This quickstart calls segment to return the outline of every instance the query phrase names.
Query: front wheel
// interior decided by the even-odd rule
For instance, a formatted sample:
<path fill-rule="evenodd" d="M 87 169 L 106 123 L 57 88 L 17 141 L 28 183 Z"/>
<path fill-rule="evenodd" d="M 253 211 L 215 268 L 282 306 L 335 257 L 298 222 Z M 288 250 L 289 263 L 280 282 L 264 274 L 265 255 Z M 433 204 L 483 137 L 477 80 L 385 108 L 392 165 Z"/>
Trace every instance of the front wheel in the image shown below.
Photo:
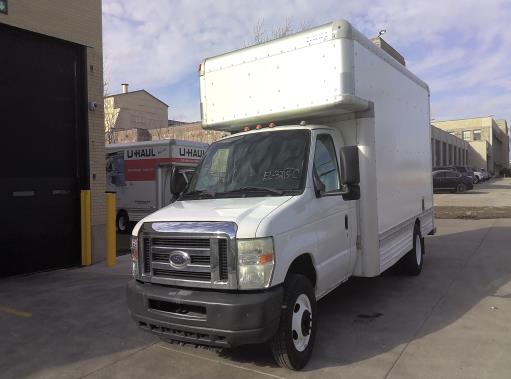
<path fill-rule="evenodd" d="M 464 183 L 460 183 L 457 185 L 456 192 L 458 193 L 462 193 L 466 191 L 466 185 Z"/>
<path fill-rule="evenodd" d="M 280 366 L 293 370 L 300 370 L 306 365 L 310 358 L 312 353 L 317 327 L 317 308 L 314 290 L 310 282 L 305 276 L 301 275 L 293 274 L 286 279 L 285 285 L 285 292 L 280 321 L 279 329 L 271 342 L 272 351 L 276 361 Z"/>

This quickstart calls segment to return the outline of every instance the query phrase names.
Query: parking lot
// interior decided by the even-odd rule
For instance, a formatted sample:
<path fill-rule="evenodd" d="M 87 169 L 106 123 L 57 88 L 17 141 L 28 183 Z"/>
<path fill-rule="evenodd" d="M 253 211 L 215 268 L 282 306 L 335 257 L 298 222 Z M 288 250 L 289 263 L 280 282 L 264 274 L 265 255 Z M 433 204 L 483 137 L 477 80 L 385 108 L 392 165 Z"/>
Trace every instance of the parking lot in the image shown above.
<path fill-rule="evenodd" d="M 474 185 L 474 189 L 460 194 L 442 193 L 437 193 L 434 195 L 435 217 L 440 218 L 470 218 L 474 219 L 489 218 L 511 218 L 511 182 L 511 178 L 499 178 L 480 183 Z"/>
<path fill-rule="evenodd" d="M 0 289 L 0 315 L 2 343 L 0 347 L 0 377 L 5 378 L 242 378 L 364 378 L 439 378 L 509 378 L 511 341 L 511 262 L 509 230 L 511 223 L 510 219 L 486 220 L 437 220 L 438 235 L 426 239 L 427 252 L 423 274 L 418 277 L 405 277 L 396 272 L 388 272 L 377 278 L 354 278 L 319 302 L 320 322 L 313 358 L 303 372 L 290 372 L 275 366 L 268 346 L 255 346 L 217 352 L 167 344 L 137 329 L 127 314 L 124 288 L 129 276 L 129 255 L 120 257 L 118 265 L 111 270 L 100 264 L 85 268 L 55 271 L 1 280 Z"/>

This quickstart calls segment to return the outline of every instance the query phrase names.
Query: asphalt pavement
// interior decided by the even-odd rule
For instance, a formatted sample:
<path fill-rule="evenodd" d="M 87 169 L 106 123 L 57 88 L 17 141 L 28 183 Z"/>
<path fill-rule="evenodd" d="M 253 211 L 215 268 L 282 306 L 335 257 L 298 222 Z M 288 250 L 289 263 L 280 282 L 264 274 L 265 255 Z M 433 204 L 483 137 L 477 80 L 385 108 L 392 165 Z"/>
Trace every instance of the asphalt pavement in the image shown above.
<path fill-rule="evenodd" d="M 511 219 L 484 220 L 437 220 L 438 235 L 426 238 L 426 253 L 423 273 L 418 277 L 406 277 L 392 270 L 376 278 L 353 278 L 319 302 L 320 318 L 315 350 L 311 361 L 302 372 L 291 372 L 276 366 L 267 345 L 250 346 L 219 352 L 167 344 L 137 328 L 126 312 L 125 285 L 129 278 L 129 255 L 119 257 L 117 266 L 108 269 L 104 264 L 3 279 L 0 284 L 0 378 L 244 378 L 511 378 L 511 368 Z"/>

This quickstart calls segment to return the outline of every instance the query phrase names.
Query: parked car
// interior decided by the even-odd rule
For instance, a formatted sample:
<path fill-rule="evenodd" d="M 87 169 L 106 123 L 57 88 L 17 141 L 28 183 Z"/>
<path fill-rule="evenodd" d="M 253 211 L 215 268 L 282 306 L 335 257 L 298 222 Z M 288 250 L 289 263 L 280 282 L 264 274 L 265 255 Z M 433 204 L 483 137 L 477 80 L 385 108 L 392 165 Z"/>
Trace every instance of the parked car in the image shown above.
<path fill-rule="evenodd" d="M 433 172 L 433 191 L 448 190 L 454 193 L 460 193 L 473 189 L 472 178 L 453 170 L 439 170 Z"/>
<path fill-rule="evenodd" d="M 432 170 L 434 171 L 441 170 L 450 170 L 455 171 L 465 176 L 471 177 L 472 183 L 477 183 L 474 172 L 474 170 L 468 166 L 460 166 L 448 165 L 450 166 L 446 166 L 436 167 Z"/>
<path fill-rule="evenodd" d="M 480 168 L 480 170 L 483 174 L 485 178 L 484 180 L 488 180 L 491 179 L 492 176 L 490 172 L 489 172 L 485 169 L 484 168 Z"/>
<path fill-rule="evenodd" d="M 474 184 L 476 184 L 480 182 L 485 180 L 485 176 L 483 172 L 476 168 L 472 168 L 472 169 L 474 173 Z"/>

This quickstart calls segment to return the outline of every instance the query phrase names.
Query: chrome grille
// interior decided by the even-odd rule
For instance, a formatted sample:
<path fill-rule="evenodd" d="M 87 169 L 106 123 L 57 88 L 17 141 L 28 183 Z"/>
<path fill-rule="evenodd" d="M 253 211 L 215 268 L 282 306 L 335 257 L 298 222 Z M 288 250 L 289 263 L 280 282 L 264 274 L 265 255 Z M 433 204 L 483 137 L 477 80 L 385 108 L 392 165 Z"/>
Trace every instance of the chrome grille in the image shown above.
<path fill-rule="evenodd" d="M 211 282 L 212 278 L 212 273 L 214 269 L 218 269 L 218 278 L 224 281 L 228 279 L 227 254 L 227 238 L 181 238 L 175 237 L 169 238 L 157 237 L 150 239 L 149 249 L 144 257 L 144 261 L 150 260 L 150 265 L 153 277 L 160 277 L 187 280 Z M 176 251 L 187 253 L 190 259 L 186 267 L 178 268 L 172 266 L 170 259 L 171 254 Z M 212 267 L 212 254 L 218 263 L 218 267 Z"/>
<path fill-rule="evenodd" d="M 154 227 L 155 224 L 144 224 L 141 230 L 141 237 L 143 241 L 142 259 L 144 263 L 141 280 L 148 281 L 154 283 L 180 286 L 210 288 L 237 289 L 237 283 L 236 264 L 234 242 L 236 228 L 235 224 L 217 222 L 204 223 L 185 222 L 181 223 L 159 223 L 164 230 Z M 170 260 L 172 254 L 178 252 L 185 258 L 185 264 L 177 263 Z M 183 228 L 186 231 L 180 232 Z"/>
<path fill-rule="evenodd" d="M 187 280 L 210 281 L 211 279 L 211 272 L 202 272 L 182 271 L 166 269 L 154 269 L 153 272 L 154 276 L 158 276 L 165 277 L 183 279 Z"/>
<path fill-rule="evenodd" d="M 149 238 L 145 238 L 143 241 L 143 254 L 144 260 L 143 267 L 144 273 L 150 273 L 150 254 L 151 242 Z"/>
<path fill-rule="evenodd" d="M 143 239 L 142 261 L 143 261 L 142 279 L 148 280 L 155 283 L 216 288 L 235 288 L 237 282 L 235 277 L 229 277 L 230 265 L 234 260 L 229 257 L 231 239 L 216 236 L 196 238 L 180 237 L 155 237 L 145 235 Z M 188 263 L 183 267 L 178 267 L 170 261 L 170 257 L 175 252 L 185 253 Z"/>
<path fill-rule="evenodd" d="M 221 280 L 226 280 L 228 277 L 227 251 L 227 240 L 223 239 L 218 241 L 219 264 L 219 275 Z"/>
<path fill-rule="evenodd" d="M 161 246 L 177 248 L 187 248 L 210 249 L 210 240 L 203 238 L 189 238 L 191 239 L 183 238 L 152 238 L 152 246 Z"/>

